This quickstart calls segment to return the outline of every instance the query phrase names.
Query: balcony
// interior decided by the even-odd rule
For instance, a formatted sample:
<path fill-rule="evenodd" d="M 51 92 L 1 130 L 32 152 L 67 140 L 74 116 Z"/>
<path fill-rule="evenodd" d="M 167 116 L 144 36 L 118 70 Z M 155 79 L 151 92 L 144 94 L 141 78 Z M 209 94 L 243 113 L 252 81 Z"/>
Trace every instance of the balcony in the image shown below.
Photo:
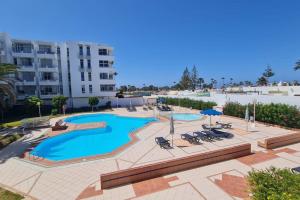
<path fill-rule="evenodd" d="M 42 85 L 59 85 L 59 81 L 58 78 L 55 77 L 55 78 L 48 79 L 40 78 L 39 84 Z"/>
<path fill-rule="evenodd" d="M 43 58 L 52 59 L 56 59 L 57 58 L 57 54 L 55 52 L 49 51 L 37 51 L 37 54 L 38 58 Z"/>
<path fill-rule="evenodd" d="M 12 56 L 17 57 L 34 57 L 33 51 L 31 50 L 13 50 L 12 55 Z"/>
<path fill-rule="evenodd" d="M 112 55 L 99 55 L 99 59 L 102 60 L 114 61 L 114 56 Z"/>
<path fill-rule="evenodd" d="M 41 66 L 41 64 L 38 69 L 40 72 L 58 72 L 58 69 L 56 65 L 45 65 Z"/>
<path fill-rule="evenodd" d="M 35 69 L 33 65 L 18 65 L 19 69 L 18 67 L 18 71 L 23 72 L 35 72 Z"/>
<path fill-rule="evenodd" d="M 17 80 L 16 85 L 19 86 L 29 85 L 28 86 L 36 85 L 36 78 L 35 77 L 31 79 L 27 79 L 17 78 Z"/>

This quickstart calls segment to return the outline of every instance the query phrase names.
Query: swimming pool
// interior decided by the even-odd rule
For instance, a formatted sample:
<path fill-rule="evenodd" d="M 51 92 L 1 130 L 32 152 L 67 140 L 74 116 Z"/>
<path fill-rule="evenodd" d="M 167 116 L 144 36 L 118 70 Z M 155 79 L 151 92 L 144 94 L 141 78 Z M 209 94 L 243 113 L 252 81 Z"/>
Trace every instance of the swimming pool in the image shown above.
<path fill-rule="evenodd" d="M 187 121 L 198 120 L 202 118 L 203 116 L 199 114 L 185 113 L 175 113 L 173 114 L 172 115 L 174 120 Z"/>
<path fill-rule="evenodd" d="M 65 120 L 66 122 L 76 124 L 82 124 L 98 122 L 106 122 L 106 128 L 100 128 L 81 130 L 75 130 L 53 137 L 47 139 L 40 143 L 30 154 L 48 159 L 54 161 L 61 161 L 86 157 L 109 153 L 126 144 L 131 140 L 129 134 L 151 122 L 156 121 L 156 118 L 140 118 L 126 117 L 110 114 L 91 114 L 87 115 L 83 115 L 70 117 Z"/>

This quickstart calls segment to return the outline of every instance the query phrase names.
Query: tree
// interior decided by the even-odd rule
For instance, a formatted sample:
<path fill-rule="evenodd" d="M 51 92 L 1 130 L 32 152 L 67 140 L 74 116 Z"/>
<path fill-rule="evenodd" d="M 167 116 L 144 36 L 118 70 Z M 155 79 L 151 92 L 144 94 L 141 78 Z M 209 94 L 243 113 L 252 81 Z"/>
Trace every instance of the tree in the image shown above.
<path fill-rule="evenodd" d="M 300 70 L 300 60 L 299 60 L 295 63 L 294 70 Z"/>
<path fill-rule="evenodd" d="M 25 104 L 29 113 L 30 112 L 36 111 L 37 108 L 41 109 L 40 108 L 39 106 L 43 104 L 43 101 L 37 97 L 35 96 L 29 96 L 31 97 L 27 97 L 25 100 Z M 41 114 L 39 109 L 39 115 Z"/>
<path fill-rule="evenodd" d="M 57 112 L 62 113 L 63 113 L 63 106 L 65 105 L 68 98 L 64 96 L 60 95 L 62 96 L 56 96 L 52 98 L 52 105 L 56 110 L 57 108 Z"/>
<path fill-rule="evenodd" d="M 222 88 L 225 88 L 225 77 L 220 78 L 222 79 Z"/>
<path fill-rule="evenodd" d="M 199 86 L 202 90 L 203 88 L 203 86 L 205 82 L 203 78 L 200 77 L 198 80 L 199 84 Z"/>
<path fill-rule="evenodd" d="M 89 97 L 88 100 L 89 105 L 91 106 L 93 112 L 94 106 L 95 106 L 99 103 L 99 99 L 96 97 Z"/>
<path fill-rule="evenodd" d="M 187 67 L 186 67 L 183 73 L 181 78 L 180 83 L 179 83 L 182 89 L 185 90 L 189 89 L 191 85 L 190 73 Z"/>
<path fill-rule="evenodd" d="M 244 85 L 247 86 L 252 86 L 252 82 L 250 81 L 244 81 Z"/>
<path fill-rule="evenodd" d="M 1 110 L 5 110 L 8 107 L 12 106 L 16 101 L 16 94 L 14 88 L 14 79 L 9 77 L 8 75 L 14 74 L 16 72 L 17 68 L 15 65 L 2 63 L 2 65 L 0 62 L 0 106 Z"/>
<path fill-rule="evenodd" d="M 257 81 L 257 85 L 262 86 L 266 86 L 268 83 L 268 81 L 266 77 L 265 76 L 261 76 Z"/>
<path fill-rule="evenodd" d="M 127 92 L 128 89 L 126 85 L 122 85 L 124 86 L 120 86 L 120 90 L 124 91 L 122 92 Z"/>
<path fill-rule="evenodd" d="M 267 66 L 267 67 L 264 72 L 263 74 L 263 78 L 264 76 L 267 81 L 267 85 L 269 83 L 269 79 L 275 75 L 275 74 L 270 66 Z"/>
<path fill-rule="evenodd" d="M 199 84 L 199 80 L 197 68 L 194 66 L 196 65 L 194 65 L 191 72 L 190 76 L 191 86 L 192 90 L 195 90 Z"/>

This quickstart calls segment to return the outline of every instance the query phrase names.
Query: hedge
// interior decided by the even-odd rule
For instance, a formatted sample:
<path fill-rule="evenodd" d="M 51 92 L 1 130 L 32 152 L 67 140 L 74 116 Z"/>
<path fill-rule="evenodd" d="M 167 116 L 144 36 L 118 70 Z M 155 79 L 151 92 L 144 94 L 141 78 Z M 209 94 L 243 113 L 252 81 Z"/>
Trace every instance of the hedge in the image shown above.
<path fill-rule="evenodd" d="M 250 172 L 247 178 L 250 187 L 250 191 L 252 195 L 251 199 L 256 200 L 293 200 L 300 199 L 300 174 L 296 174 L 292 173 L 289 169 L 279 169 L 272 167 L 266 170 L 252 171 Z"/>
<path fill-rule="evenodd" d="M 285 104 L 276 104 L 272 103 L 270 104 L 256 104 L 256 120 L 258 121 L 276 125 L 278 125 L 291 128 L 300 128 L 300 112 L 296 106 L 292 106 Z M 224 107 L 222 112 L 226 115 L 233 116 L 241 118 L 245 118 L 245 115 L 246 105 L 242 105 L 238 103 L 227 103 Z M 253 117 L 253 104 L 249 104 L 249 115 Z"/>
<path fill-rule="evenodd" d="M 207 102 L 200 100 L 194 100 L 186 98 L 163 98 L 165 103 L 169 105 L 179 106 L 184 107 L 196 109 L 201 110 L 210 109 L 217 105 L 215 102 Z"/>

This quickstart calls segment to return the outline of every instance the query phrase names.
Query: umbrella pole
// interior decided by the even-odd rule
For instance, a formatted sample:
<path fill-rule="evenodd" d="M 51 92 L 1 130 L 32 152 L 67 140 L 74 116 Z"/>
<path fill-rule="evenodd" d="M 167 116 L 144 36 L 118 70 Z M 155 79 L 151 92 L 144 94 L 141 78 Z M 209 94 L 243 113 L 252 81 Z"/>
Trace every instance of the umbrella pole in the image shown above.
<path fill-rule="evenodd" d="M 211 129 L 211 114 L 210 116 L 210 131 Z"/>

